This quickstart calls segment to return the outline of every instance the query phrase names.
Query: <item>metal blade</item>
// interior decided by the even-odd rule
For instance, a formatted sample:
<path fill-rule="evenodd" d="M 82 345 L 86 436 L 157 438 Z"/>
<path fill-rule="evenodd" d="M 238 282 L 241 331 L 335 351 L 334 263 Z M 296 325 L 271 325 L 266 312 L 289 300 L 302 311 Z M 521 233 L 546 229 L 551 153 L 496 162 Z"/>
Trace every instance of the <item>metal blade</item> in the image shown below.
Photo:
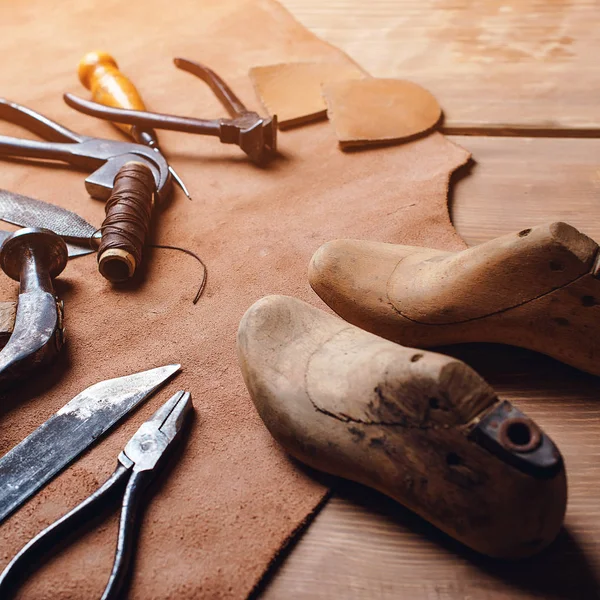
<path fill-rule="evenodd" d="M 0 189 L 0 219 L 12 224 L 22 227 L 42 227 L 50 230 L 69 241 L 77 243 L 83 246 L 89 246 L 90 239 L 98 229 L 75 213 L 55 205 L 5 190 Z"/>
<path fill-rule="evenodd" d="M 97 383 L 80 393 L 24 440 L 0 459 L 0 524 L 5 519 L 53 477 L 68 465 L 133 408 L 155 391 L 180 369 L 179 363 Z"/>
<path fill-rule="evenodd" d="M 95 252 L 92 248 L 88 246 L 81 246 L 74 244 L 70 243 L 66 243 L 69 258 L 73 258 L 79 256 L 85 255 Z M 4 242 L 6 238 L 10 236 L 14 232 L 0 229 L 0 245 Z"/>

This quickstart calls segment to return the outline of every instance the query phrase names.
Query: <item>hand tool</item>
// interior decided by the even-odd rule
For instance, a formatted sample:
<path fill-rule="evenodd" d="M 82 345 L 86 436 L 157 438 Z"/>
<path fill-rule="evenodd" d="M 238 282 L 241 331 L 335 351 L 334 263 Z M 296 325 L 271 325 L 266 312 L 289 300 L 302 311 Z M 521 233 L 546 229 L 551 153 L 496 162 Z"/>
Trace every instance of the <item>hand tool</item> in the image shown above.
<path fill-rule="evenodd" d="M 180 369 L 180 364 L 172 364 L 122 377 L 103 381 L 92 385 L 76 396 L 42 425 L 0 459 L 0 523 L 104 434 L 132 409 L 158 389 Z"/>
<path fill-rule="evenodd" d="M 68 259 L 66 246 L 63 240 L 51 231 L 39 228 L 20 229 L 8 237 L 0 249 L 0 266 L 7 275 L 20 283 L 19 295 L 13 332 L 6 345 L 0 353 L 0 386 L 5 386 L 27 373 L 33 368 L 52 361 L 63 345 L 63 302 L 56 297 L 51 281 L 64 270 Z"/>
<path fill-rule="evenodd" d="M 22 227 L 40 227 L 52 231 L 63 239 L 67 245 L 69 258 L 89 254 L 97 250 L 100 243 L 100 231 L 77 214 L 56 205 L 5 190 L 0 189 L 0 220 Z M 12 233 L 0 229 L 0 243 Z"/>
<path fill-rule="evenodd" d="M 159 129 L 214 136 L 218 136 L 222 143 L 237 144 L 250 158 L 255 164 L 262 166 L 276 153 L 277 141 L 277 117 L 263 118 L 256 113 L 248 110 L 223 80 L 215 73 L 207 67 L 198 63 L 177 57 L 174 62 L 177 67 L 197 76 L 206 82 L 233 118 L 206 120 L 152 112 L 109 107 L 99 103 L 87 101 L 69 93 L 64 95 L 65 102 L 73 108 L 83 113 L 103 119 L 127 124 L 134 127 L 145 128 L 154 127 Z"/>
<path fill-rule="evenodd" d="M 88 53 L 83 57 L 78 66 L 78 76 L 81 83 L 92 92 L 92 99 L 98 103 L 117 108 L 145 111 L 146 107 L 138 91 L 132 82 L 119 70 L 116 60 L 109 53 L 96 51 Z M 112 123 L 118 128 L 139 143 L 150 147 L 161 154 L 156 133 L 152 128 L 143 128 L 120 123 Z M 191 201 L 191 197 L 186 187 L 170 164 L 169 170 L 174 180 Z"/>
<path fill-rule="evenodd" d="M 14 557 L 0 576 L 0 597 L 5 598 L 27 571 L 72 532 L 86 524 L 98 514 L 105 504 L 113 502 L 122 495 L 120 522 L 114 561 L 107 585 L 102 596 L 102 600 L 114 600 L 121 596 L 134 555 L 137 524 L 140 515 L 142 502 L 147 499 L 147 488 L 181 436 L 185 423 L 194 414 L 190 394 L 180 390 L 166 402 L 153 416 L 141 426 L 119 455 L 117 467 L 112 476 L 95 492 L 68 513 L 38 534 Z"/>
<path fill-rule="evenodd" d="M 44 142 L 33 140 L 0 136 L 0 156 L 21 157 L 62 161 L 76 168 L 93 171 L 85 180 L 86 189 L 91 196 L 106 201 L 106 218 L 101 228 L 102 239 L 98 252 L 98 264 L 100 273 L 112 282 L 124 281 L 132 276 L 141 259 L 143 246 L 148 231 L 154 198 L 160 203 L 167 197 L 171 186 L 171 177 L 164 157 L 147 146 L 129 142 L 111 140 L 80 135 L 30 109 L 4 99 L 0 99 L 0 118 L 13 122 L 49 140 Z"/>
<path fill-rule="evenodd" d="M 101 241 L 99 230 L 75 213 L 58 206 L 8 191 L 0 189 L 0 220 L 23 227 L 43 227 L 52 231 L 68 241 L 67 246 L 69 258 L 87 254 L 97 251 Z M 193 303 L 198 301 L 205 287 L 207 272 L 205 264 L 196 254 L 189 250 L 178 246 L 159 244 L 152 244 L 151 247 L 156 248 L 178 250 L 196 259 L 202 267 L 202 278 Z M 0 344 L 2 340 L 2 333 L 6 333 L 5 320 L 0 318 Z M 4 315 L 9 308 L 4 306 L 11 303 L 0 303 L 0 317 Z M 12 233 L 0 230 L 0 242 Z"/>
<path fill-rule="evenodd" d="M 498 558 L 519 558 L 535 554 L 553 541 L 561 527 L 567 503 L 567 485 L 564 461 L 557 447 L 539 425 L 497 394 L 472 368 L 455 358 L 389 342 L 294 298 L 268 295 L 248 309 L 238 329 L 238 356 L 244 379 L 257 410 L 271 434 L 291 455 L 313 468 L 372 487 L 389 496 L 476 551 Z"/>

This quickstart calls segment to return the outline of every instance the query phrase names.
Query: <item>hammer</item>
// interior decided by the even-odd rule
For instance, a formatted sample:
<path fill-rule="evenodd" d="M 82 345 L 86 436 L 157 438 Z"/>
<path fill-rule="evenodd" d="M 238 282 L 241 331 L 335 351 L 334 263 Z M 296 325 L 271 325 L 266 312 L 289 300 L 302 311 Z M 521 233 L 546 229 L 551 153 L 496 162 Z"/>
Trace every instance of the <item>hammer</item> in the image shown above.
<path fill-rule="evenodd" d="M 51 281 L 64 270 L 68 259 L 68 253 L 66 245 L 62 238 L 50 231 L 40 228 L 25 228 L 14 233 L 5 240 L 0 249 L 0 267 L 6 275 L 20 283 L 19 294 L 13 332 L 8 342 L 0 353 L 0 387 L 4 387 L 16 379 L 20 378 L 32 369 L 52 361 L 60 350 L 64 341 L 63 328 L 63 303 L 56 295 Z"/>

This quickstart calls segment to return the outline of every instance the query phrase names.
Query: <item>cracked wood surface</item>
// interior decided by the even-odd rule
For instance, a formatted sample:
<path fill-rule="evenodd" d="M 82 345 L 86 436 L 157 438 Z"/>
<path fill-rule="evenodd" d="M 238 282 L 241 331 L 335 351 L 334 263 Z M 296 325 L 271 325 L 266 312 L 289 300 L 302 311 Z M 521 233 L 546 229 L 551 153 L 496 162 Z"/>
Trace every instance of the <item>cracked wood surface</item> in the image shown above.
<path fill-rule="evenodd" d="M 478 600 L 589 599 L 600 598 L 600 555 L 596 541 L 600 535 L 600 512 L 596 498 L 600 493 L 599 400 L 600 381 L 541 355 L 526 350 L 496 345 L 473 344 L 442 349 L 468 362 L 505 398 L 514 402 L 545 428 L 562 450 L 570 473 L 567 524 L 554 544 L 540 556 L 522 563 L 501 563 L 475 555 L 393 501 L 364 487 L 329 478 L 337 491 L 282 563 L 262 595 L 264 599 L 333 600 L 342 599 Z M 431 43 L 425 59 L 407 71 L 399 47 L 423 48 L 438 16 L 430 3 L 409 4 L 377 0 L 366 4 L 355 0 L 334 0 L 325 4 L 316 0 L 283 0 L 283 4 L 309 28 L 350 53 L 354 59 L 376 76 L 405 77 L 421 83 L 435 93 L 447 115 L 461 121 L 468 110 L 488 131 L 506 122 L 506 116 L 519 118 L 521 132 L 526 123 L 550 119 L 571 129 L 581 114 L 596 127 L 599 121 L 597 52 L 582 50 L 600 45 L 600 38 L 589 35 L 597 30 L 598 14 L 592 1 L 519 4 L 533 16 L 505 30 L 507 36 L 527 36 L 526 44 L 544 46 L 544 23 L 560 21 L 576 24 L 572 46 L 579 49 L 576 60 L 568 62 L 524 60 L 511 65 L 488 63 L 484 77 L 475 75 L 463 63 L 439 67 L 451 59 L 444 51 L 453 40 L 441 45 Z M 455 175 L 450 205 L 453 222 L 469 246 L 546 222 L 564 220 L 596 240 L 600 240 L 600 139 L 566 139 L 459 136 L 450 138 L 474 153 L 472 164 Z M 496 11 L 489 28 L 507 22 L 516 2 L 473 3 L 455 2 L 456 44 L 471 45 L 471 63 L 482 60 L 473 39 L 461 34 L 461 18 L 468 29 L 472 11 Z M 504 73 L 521 67 L 523 74 L 515 81 Z M 563 80 L 559 74 L 568 65 L 570 71 Z M 568 137 L 569 133 L 558 130 L 555 135 Z M 525 77 L 532 85 L 518 85 Z M 434 86 L 427 82 L 446 80 Z"/>

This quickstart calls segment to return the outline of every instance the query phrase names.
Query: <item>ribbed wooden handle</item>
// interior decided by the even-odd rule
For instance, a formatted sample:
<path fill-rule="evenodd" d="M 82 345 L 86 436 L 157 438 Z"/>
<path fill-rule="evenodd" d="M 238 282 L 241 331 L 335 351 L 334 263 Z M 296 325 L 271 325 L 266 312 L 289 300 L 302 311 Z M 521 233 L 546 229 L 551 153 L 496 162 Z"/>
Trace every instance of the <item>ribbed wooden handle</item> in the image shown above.
<path fill-rule="evenodd" d="M 110 54 L 100 51 L 95 51 L 86 54 L 78 64 L 78 76 L 82 84 L 92 92 L 92 99 L 96 102 L 112 107 L 139 110 L 146 110 L 145 105 L 138 91 L 131 81 L 119 70 L 116 60 Z M 132 125 L 114 123 L 117 127 L 131 136 Z"/>
<path fill-rule="evenodd" d="M 106 216 L 102 226 L 102 238 L 98 251 L 98 268 L 103 277 L 112 282 L 122 282 L 132 277 L 141 261 L 143 248 L 150 226 L 155 188 L 154 176 L 147 164 L 131 161 L 122 167 L 115 178 L 113 191 L 106 205 Z"/>

